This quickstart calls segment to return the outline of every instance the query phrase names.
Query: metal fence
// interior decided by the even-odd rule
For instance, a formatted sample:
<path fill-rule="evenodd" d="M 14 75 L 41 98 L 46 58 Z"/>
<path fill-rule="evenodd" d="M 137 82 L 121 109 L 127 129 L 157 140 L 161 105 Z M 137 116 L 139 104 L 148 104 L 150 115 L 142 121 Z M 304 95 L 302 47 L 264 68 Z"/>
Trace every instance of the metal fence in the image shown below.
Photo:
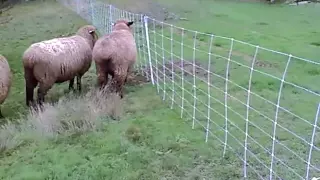
<path fill-rule="evenodd" d="M 235 156 L 243 165 L 243 178 L 248 179 L 309 179 L 320 176 L 320 139 L 318 118 L 320 109 L 320 86 L 319 82 L 320 62 L 301 58 L 254 45 L 231 38 L 186 29 L 162 22 L 142 14 L 135 14 L 95 0 L 59 0 L 63 4 L 97 27 L 101 34 L 112 32 L 112 22 L 121 18 L 135 21 L 135 28 L 134 35 L 136 40 L 138 52 L 138 61 L 135 67 L 149 79 L 156 88 L 157 92 L 165 102 L 170 104 L 171 109 L 178 108 L 181 118 L 192 123 L 192 129 L 204 129 L 205 142 L 213 141 L 217 147 L 221 147 L 221 156 Z"/>

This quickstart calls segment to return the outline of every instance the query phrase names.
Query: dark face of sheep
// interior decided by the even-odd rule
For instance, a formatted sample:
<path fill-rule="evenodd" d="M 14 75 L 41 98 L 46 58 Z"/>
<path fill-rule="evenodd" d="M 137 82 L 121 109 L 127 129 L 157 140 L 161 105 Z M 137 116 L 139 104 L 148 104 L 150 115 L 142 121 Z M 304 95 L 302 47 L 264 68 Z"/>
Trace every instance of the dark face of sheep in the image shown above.
<path fill-rule="evenodd" d="M 117 20 L 114 24 L 113 30 L 130 30 L 128 31 L 133 32 L 133 30 L 131 26 L 132 26 L 134 22 L 132 21 L 121 20 Z"/>

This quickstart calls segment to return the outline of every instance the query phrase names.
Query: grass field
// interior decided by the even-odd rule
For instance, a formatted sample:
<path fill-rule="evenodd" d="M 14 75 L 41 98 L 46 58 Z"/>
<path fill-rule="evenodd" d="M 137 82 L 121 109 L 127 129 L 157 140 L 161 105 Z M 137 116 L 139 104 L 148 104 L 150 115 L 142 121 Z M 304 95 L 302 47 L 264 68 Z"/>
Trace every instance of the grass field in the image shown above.
<path fill-rule="evenodd" d="M 163 83 L 162 38 L 166 63 L 170 63 L 172 46 L 173 59 L 179 60 L 182 54 L 185 61 L 193 61 L 193 33 L 184 31 L 184 52 L 181 54 L 181 31 L 173 29 L 172 37 L 175 41 L 171 44 L 171 30 L 169 26 L 164 26 L 163 36 L 160 23 L 150 24 L 151 50 L 155 71 L 158 67 L 159 88 L 166 89 L 168 102 L 163 103 L 155 88 L 148 84 L 129 85 L 126 89 L 123 111 L 120 121 L 110 121 L 102 111 L 105 107 L 97 106 L 100 110 L 98 114 L 92 108 L 87 111 L 83 103 L 90 102 L 86 97 L 66 95 L 67 84 L 55 85 L 49 94 L 49 101 L 64 99 L 45 113 L 42 118 L 48 121 L 71 121 L 78 119 L 86 121 L 85 117 L 93 124 L 94 131 L 81 131 L 75 128 L 66 129 L 63 135 L 45 136 L 42 128 L 39 134 L 30 134 L 22 129 L 16 134 L 8 128 L 0 132 L 1 148 L 0 179 L 204 179 L 240 179 L 242 175 L 243 163 L 237 156 L 243 157 L 244 132 L 246 107 L 239 102 L 246 102 L 246 92 L 237 86 L 248 87 L 249 69 L 234 63 L 230 64 L 230 80 L 235 83 L 229 83 L 229 107 L 228 144 L 233 150 L 227 149 L 225 158 L 222 158 L 225 122 L 219 114 L 224 114 L 224 106 L 212 99 L 211 106 L 217 112 L 211 111 L 211 133 L 219 139 L 210 136 L 208 143 L 204 143 L 205 131 L 199 124 L 206 126 L 207 100 L 207 76 L 201 68 L 208 69 L 208 48 L 211 36 L 197 34 L 195 59 L 199 67 L 196 81 L 197 105 L 196 119 L 198 120 L 195 130 L 191 130 L 192 119 L 186 113 L 192 114 L 193 99 L 192 76 L 185 76 L 183 92 L 181 88 L 182 84 L 180 69 L 175 67 L 175 84 L 167 79 L 165 88 Z M 134 3 L 123 0 L 115 2 L 109 1 L 123 8 L 137 12 L 146 12 L 163 22 L 162 7 L 176 16 L 188 19 L 182 21 L 172 19 L 167 22 L 186 28 L 234 38 L 306 58 L 319 62 L 320 26 L 319 5 L 311 5 L 299 7 L 273 6 L 249 2 L 215 1 L 189 1 L 181 6 L 182 1 L 149 1 L 139 0 Z M 0 15 L 0 38 L 2 47 L 0 53 L 7 57 L 14 75 L 13 84 L 10 95 L 3 106 L 3 113 L 9 121 L 32 121 L 33 116 L 28 115 L 25 105 L 24 83 L 21 56 L 24 50 L 30 43 L 59 36 L 72 34 L 77 28 L 86 23 L 78 15 L 55 2 L 31 2 L 18 5 Z M 280 110 L 278 122 L 282 128 L 277 128 L 278 143 L 275 150 L 276 156 L 283 162 L 291 167 L 293 171 L 288 170 L 283 163 L 276 161 L 275 166 L 276 174 L 284 179 L 299 179 L 299 175 L 304 176 L 306 165 L 303 161 L 307 159 L 309 146 L 288 132 L 290 131 L 309 142 L 313 127 L 300 119 L 303 118 L 313 123 L 317 105 L 320 101 L 319 97 L 292 86 L 285 84 L 280 105 L 301 118 L 297 117 Z M 250 126 L 249 133 L 252 138 L 248 140 L 248 147 L 253 153 L 248 153 L 248 179 L 268 178 L 269 173 L 270 157 L 263 149 L 271 150 L 272 121 L 275 115 L 275 107 L 260 97 L 276 102 L 281 81 L 253 72 L 252 91 L 262 97 L 251 96 L 251 106 L 270 119 L 263 117 L 254 111 L 250 111 Z M 288 71 L 286 80 L 317 93 L 320 92 L 318 80 L 320 72 L 319 66 L 305 63 L 293 58 Z M 256 69 L 280 78 L 284 69 L 288 57 L 260 50 L 256 60 L 265 65 Z M 230 45 L 230 40 L 216 38 L 213 44 L 212 52 L 220 57 L 211 57 L 215 75 L 225 76 L 226 61 L 222 57 L 227 57 Z M 232 57 L 234 61 L 250 67 L 255 48 L 235 42 Z M 212 98 L 224 103 L 224 80 L 213 75 L 211 84 L 217 88 L 210 89 Z M 85 91 L 95 84 L 94 66 L 84 77 Z M 174 110 L 170 110 L 166 104 L 171 104 L 171 90 L 173 86 L 176 92 Z M 311 164 L 319 168 L 320 158 L 318 151 L 314 151 Z M 184 117 L 180 120 L 180 111 L 177 107 L 182 105 L 182 93 L 184 97 Z M 311 176 L 319 176 L 319 172 L 311 168 Z M 316 135 L 315 146 L 320 147 L 320 139 Z M 140 54 L 140 62 L 144 62 L 144 54 Z M 86 117 L 86 112 L 95 113 Z M 143 31 L 136 29 L 140 36 Z M 140 53 L 146 51 L 141 46 Z M 173 68 L 168 64 L 167 70 Z M 7 127 L 17 127 L 12 124 Z M 297 154 L 292 154 L 287 148 Z"/>

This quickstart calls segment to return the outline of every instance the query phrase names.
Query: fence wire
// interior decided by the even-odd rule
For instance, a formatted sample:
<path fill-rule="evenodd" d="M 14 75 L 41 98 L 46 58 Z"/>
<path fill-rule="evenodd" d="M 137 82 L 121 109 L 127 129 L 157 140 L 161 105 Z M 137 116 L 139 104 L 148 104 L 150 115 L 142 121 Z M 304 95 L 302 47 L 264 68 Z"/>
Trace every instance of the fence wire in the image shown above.
<path fill-rule="evenodd" d="M 86 20 L 96 26 L 101 34 L 112 33 L 112 24 L 115 20 L 123 18 L 134 21 L 134 35 L 136 40 L 138 52 L 138 59 L 135 68 L 152 81 L 162 99 L 169 104 L 171 109 L 179 109 L 181 118 L 188 120 L 192 123 L 192 129 L 200 129 L 205 130 L 205 142 L 212 140 L 217 146 L 221 145 L 221 152 L 223 157 L 229 151 L 243 163 L 243 178 L 248 179 L 309 179 L 320 176 L 320 142 L 318 121 L 320 108 L 320 90 L 319 86 L 320 62 L 301 58 L 254 45 L 234 39 L 182 28 L 139 14 L 128 12 L 95 0 L 59 0 L 63 5 L 74 11 Z"/>

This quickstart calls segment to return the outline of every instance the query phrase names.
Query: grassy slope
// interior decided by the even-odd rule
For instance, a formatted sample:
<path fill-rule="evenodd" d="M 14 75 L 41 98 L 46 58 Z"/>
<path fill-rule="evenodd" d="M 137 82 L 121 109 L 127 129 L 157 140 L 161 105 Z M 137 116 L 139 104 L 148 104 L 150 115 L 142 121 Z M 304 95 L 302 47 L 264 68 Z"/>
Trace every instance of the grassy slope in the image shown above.
<path fill-rule="evenodd" d="M 8 11 L 1 15 L 1 22 L 8 22 L 0 24 L 1 29 L 0 33 L 1 41 L 1 48 L 0 53 L 7 57 L 9 63 L 14 75 L 12 88 L 10 94 L 3 107 L 4 116 L 8 118 L 14 118 L 18 116 L 18 112 L 25 113 L 26 107 L 25 109 L 24 77 L 21 57 L 23 52 L 31 43 L 75 32 L 77 28 L 85 22 L 76 15 L 71 12 L 67 12 L 61 7 L 57 6 L 57 10 L 64 12 L 63 21 L 61 16 L 55 14 L 53 19 L 51 16 L 56 13 L 56 10 L 48 8 L 42 9 L 40 4 L 31 3 L 24 5 L 20 5 Z M 52 91 L 56 94 L 60 91 Z M 28 16 L 24 15 L 28 11 Z M 54 89 L 60 89 L 55 87 Z M 51 96 L 51 92 L 49 96 Z"/>
<path fill-rule="evenodd" d="M 131 92 L 127 101 L 128 105 L 126 110 L 128 113 L 123 117 L 122 121 L 108 124 L 101 131 L 83 134 L 79 136 L 63 137 L 60 136 L 56 141 L 38 141 L 25 146 L 15 151 L 9 156 L 1 158 L 0 178 L 9 179 L 79 179 L 159 179 L 163 177 L 170 179 L 174 179 L 202 177 L 222 177 L 227 180 L 230 177 L 238 177 L 241 172 L 239 168 L 234 168 L 232 160 L 220 160 L 220 154 L 214 154 L 211 148 L 209 148 L 203 142 L 203 137 L 198 134 L 189 132 L 189 125 L 182 123 L 175 113 L 167 110 L 167 107 L 163 105 L 149 85 L 144 88 L 130 88 Z M 227 165 L 222 168 L 214 163 L 226 163 Z M 146 97 L 146 101 L 140 101 L 142 96 Z M 212 168 L 216 170 L 213 175 Z"/>
<path fill-rule="evenodd" d="M 167 110 L 150 86 L 142 88 L 130 88 L 127 103 L 127 113 L 121 122 L 108 125 L 105 131 L 88 134 L 73 138 L 59 138 L 57 142 L 49 142 L 33 143 L 14 152 L 14 156 L 4 157 L 1 162 L 1 175 L 8 178 L 14 174 L 13 179 L 21 177 L 30 177 L 30 179 L 43 179 L 49 175 L 63 179 L 69 175 L 73 179 L 99 179 L 99 177 L 111 178 L 121 175 L 121 178 L 144 179 L 160 179 L 161 175 L 171 179 L 180 179 L 191 174 L 190 180 L 194 176 L 217 177 L 221 179 L 240 178 L 242 166 L 239 160 L 235 158 L 231 151 L 227 151 L 227 160 L 221 160 L 221 148 L 216 146 L 222 143 L 213 141 L 211 137 L 209 145 L 216 144 L 209 149 L 203 142 L 203 133 L 191 131 L 188 124 L 181 123 L 177 114 Z M 168 1 L 179 15 L 184 11 L 189 21 L 177 23 L 186 27 L 225 36 L 231 36 L 241 40 L 248 40 L 252 42 L 317 60 L 319 56 L 319 48 L 309 44 L 319 41 L 318 36 L 319 23 L 310 23 L 307 29 L 304 23 L 319 21 L 315 7 L 293 9 L 278 7 L 267 8 L 256 4 L 248 4 L 216 2 L 213 7 L 209 1 L 196 2 L 203 8 L 195 9 L 191 1 L 182 7 L 176 6 L 179 1 Z M 25 112 L 22 72 L 20 57 L 25 47 L 32 42 L 74 32 L 81 25 L 86 23 L 71 12 L 59 6 L 52 4 L 34 4 L 25 6 L 17 6 L 9 12 L 14 18 L 8 23 L 1 26 L 1 40 L 5 45 L 0 52 L 8 57 L 14 73 L 14 83 L 12 91 L 4 106 L 3 114 L 10 118 L 17 117 L 16 111 Z M 142 136 L 139 142 L 130 142 L 123 133 L 133 123 L 141 128 Z M 277 85 L 268 82 L 262 83 L 260 79 L 257 83 L 259 92 L 271 98 L 278 89 Z M 311 99 L 313 101 L 293 107 L 302 112 L 310 111 L 310 118 L 314 113 L 314 107 L 307 107 L 319 100 L 308 97 L 306 101 Z M 57 99 L 62 93 L 66 86 L 62 85 L 54 88 L 50 95 L 52 99 Z M 271 123 L 264 123 L 260 118 L 257 122 L 270 133 Z M 252 165 L 261 169 L 260 174 L 268 174 L 267 168 L 259 166 L 255 160 Z M 281 10 L 288 12 L 278 20 L 274 21 Z M 258 142 L 265 141 L 265 146 L 269 146 L 271 141 L 261 137 Z M 232 130 L 233 135 L 243 138 L 236 128 Z M 92 73 L 87 73 L 87 86 L 90 85 Z M 307 77 L 307 85 L 319 76 Z M 283 141 L 290 141 L 290 137 L 283 132 Z M 259 154 L 259 158 L 269 163 L 265 155 Z M 304 155 L 305 149 L 296 145 L 292 148 L 298 148 Z M 294 14 L 298 11 L 305 16 L 297 18 Z M 199 21 L 199 18 L 207 17 L 207 13 L 211 15 L 209 19 Z M 291 96 L 295 101 L 300 99 L 302 95 Z M 251 150 L 263 152 L 257 147 L 252 145 Z M 242 119 L 237 119 L 238 126 L 243 126 Z M 223 140 L 223 132 L 215 134 Z M 274 110 L 267 111 L 272 119 Z M 249 17 L 245 15 L 248 10 L 253 11 Z M 262 109 L 266 108 L 261 102 L 257 102 Z M 24 12 L 33 12 L 30 16 L 25 16 Z M 306 167 L 299 163 L 298 169 Z M 312 17 L 314 19 L 308 21 L 305 17 Z M 216 94 L 220 100 L 223 94 Z M 239 148 L 239 156 L 244 149 Z M 292 45 L 292 41 L 297 42 L 296 46 Z M 215 118 L 218 124 L 221 118 Z M 169 153 L 163 155 L 157 151 Z M 254 172 L 250 172 L 255 180 Z M 55 15 L 58 10 L 60 17 Z M 296 80 L 302 81 L 303 76 Z M 318 89 L 315 83 L 311 85 Z M 223 113 L 223 109 L 216 108 Z M 230 144 L 234 141 L 231 137 Z M 146 99 L 142 103 L 141 98 Z M 304 131 L 304 127 L 298 131 Z M 235 142 L 233 148 L 237 148 Z M 280 147 L 278 151 L 284 151 Z M 287 172 L 285 176 L 291 176 Z M 303 36 L 300 31 L 304 30 Z M 257 131 L 257 135 L 262 134 Z"/>
<path fill-rule="evenodd" d="M 258 3 L 245 3 L 240 1 L 236 2 L 229 1 L 225 2 L 221 1 L 216 1 L 212 6 L 210 1 L 200 1 L 195 4 L 190 4 L 186 7 L 182 7 L 181 10 L 192 10 L 192 13 L 187 13 L 186 16 L 190 21 L 198 23 L 192 23 L 192 26 L 189 22 L 181 23 L 182 26 L 186 28 L 196 29 L 202 32 L 208 32 L 227 37 L 231 37 L 258 45 L 287 53 L 291 53 L 295 55 L 314 60 L 319 60 L 319 47 L 311 44 L 319 44 L 320 40 L 319 37 L 320 19 L 318 18 L 319 14 L 319 4 L 313 4 L 300 7 L 296 7 L 281 5 L 270 6 Z M 198 21 L 196 20 L 200 18 L 205 18 L 204 20 Z M 196 5 L 202 8 L 191 8 Z M 173 1 L 179 3 L 183 1 Z"/>
<path fill-rule="evenodd" d="M 285 6 L 272 6 L 255 3 L 249 3 L 225 1 L 157 1 L 164 4 L 181 17 L 186 17 L 189 21 L 170 21 L 170 22 L 189 29 L 230 37 L 249 42 L 306 58 L 319 62 L 319 17 L 319 4 L 295 7 Z M 282 76 L 288 56 L 277 54 L 260 49 L 254 69 L 261 72 L 253 72 L 252 77 L 251 95 L 248 131 L 249 135 L 248 143 L 249 151 L 247 157 L 249 162 L 262 177 L 268 176 L 270 164 L 270 154 L 272 147 L 273 123 L 278 95 Z M 306 159 L 308 149 L 313 127 L 315 113 L 320 100 L 319 96 L 285 83 L 282 90 L 278 120 L 275 137 L 278 141 L 275 146 L 275 155 L 279 159 L 274 167 L 278 176 L 289 179 L 294 179 L 305 173 Z M 255 48 L 235 42 L 231 56 L 230 73 L 228 88 L 228 143 L 238 156 L 243 156 L 245 133 L 247 93 L 243 88 L 247 89 L 249 80 L 250 67 Z M 208 57 L 209 36 L 197 34 L 196 47 L 197 49 L 193 55 L 194 32 L 184 32 L 184 50 L 182 54 L 180 44 L 182 35 L 181 30 L 173 29 L 173 42 L 171 46 L 170 37 L 170 26 L 164 25 L 164 58 L 167 64 L 166 75 L 170 77 L 171 64 L 170 63 L 171 57 L 179 62 L 183 54 L 184 62 L 188 61 L 192 63 L 193 57 L 201 67 L 196 69 L 197 73 L 196 77 L 197 107 L 195 117 L 198 121 L 195 127 L 201 129 L 207 125 L 207 73 L 200 68 L 207 69 Z M 211 53 L 221 57 L 211 57 L 211 67 L 210 71 L 216 74 L 211 76 L 211 109 L 211 130 L 216 139 L 225 140 L 225 128 L 224 84 L 225 70 L 231 41 L 216 37 Z M 184 85 L 181 81 L 181 71 L 175 65 L 175 84 L 168 79 L 163 83 L 162 45 L 161 24 L 156 22 L 155 34 L 152 23 L 149 28 L 152 61 L 159 63 L 159 77 L 160 91 L 165 86 L 168 102 L 170 104 L 171 89 L 175 88 L 175 101 L 177 106 L 184 106 L 184 118 L 192 119 L 193 106 L 194 102 L 192 68 L 184 66 L 184 70 L 190 72 L 184 74 Z M 289 82 L 319 94 L 320 90 L 317 81 L 320 74 L 319 65 L 308 64 L 292 57 L 285 81 Z M 146 9 L 152 7 L 152 3 L 147 3 L 147 8 L 141 3 L 125 5 L 127 1 L 122 1 L 122 6 L 134 10 L 141 8 Z M 319 151 L 313 151 L 312 165 L 317 165 L 320 161 Z M 320 147 L 320 139 L 317 135 L 315 141 L 316 146 Z M 317 176 L 319 172 L 311 169 L 311 174 Z M 277 79 L 260 73 L 266 73 L 279 79 Z M 173 58 L 170 52 L 173 52 Z"/>
<path fill-rule="evenodd" d="M 0 164 L 0 179 L 93 179 L 159 179 L 163 177 L 174 179 L 201 177 L 213 177 L 212 168 L 217 169 L 214 176 L 233 177 L 241 176 L 241 168 L 233 168 L 234 161 L 220 160 L 220 154 L 213 154 L 213 150 L 204 144 L 203 133 L 190 132 L 190 125 L 182 121 L 176 113 L 169 111 L 154 92 L 153 87 L 147 85 L 143 87 L 128 87 L 126 91 L 128 92 L 125 109 L 126 113 L 121 121 L 108 124 L 103 130 L 78 136 L 65 137 L 59 136 L 56 140 L 50 141 L 45 140 L 31 141 L 17 149 L 2 152 Z M 54 3 L 29 3 L 22 5 L 18 5 L 6 13 L 10 14 L 11 21 L 1 25 L 1 41 L 5 45 L 0 52 L 7 57 L 14 73 L 14 82 L 11 93 L 3 107 L 3 111 L 7 118 L 13 119 L 18 116 L 17 112 L 25 113 L 24 98 L 24 87 L 23 74 L 20 57 L 24 49 L 31 43 L 37 41 L 71 33 L 85 22 L 68 10 Z M 62 95 L 67 86 L 65 83 L 54 87 L 49 94 L 50 99 L 56 99 Z M 91 77 L 94 71 L 90 71 L 86 76 L 85 86 L 90 86 L 95 81 Z M 221 163 L 228 164 L 222 168 L 214 163 Z M 133 132 L 126 133 L 127 129 L 133 129 Z M 25 12 L 31 13 L 26 17 Z"/>
<path fill-rule="evenodd" d="M 297 56 L 314 60 L 319 60 L 319 55 L 320 33 L 319 4 L 310 4 L 302 6 L 272 5 L 267 5 L 263 3 L 236 1 L 224 1 L 216 0 L 212 1 L 204 0 L 199 0 L 195 1 L 189 0 L 152 0 L 158 4 L 151 3 L 147 0 L 141 0 L 133 2 L 126 0 L 103 0 L 104 2 L 116 4 L 119 7 L 138 12 L 152 10 L 151 14 L 158 15 L 162 8 L 155 8 L 161 5 L 165 8 L 183 18 L 187 18 L 187 21 L 172 22 L 182 27 L 203 32 L 212 33 L 220 36 L 231 37 L 268 48 L 287 53 L 291 53 Z"/>
<path fill-rule="evenodd" d="M 142 0 L 131 3 L 125 0 L 111 1 L 120 7 L 137 12 L 148 12 L 161 21 L 162 5 L 179 16 L 187 19 L 187 21 L 178 21 L 170 20 L 169 22 L 185 28 L 222 36 L 233 37 L 237 39 L 309 59 L 319 62 L 319 26 L 319 4 L 312 4 L 297 7 L 287 6 L 271 6 L 257 3 L 226 1 L 179 1 L 151 1 Z M 307 154 L 311 137 L 316 110 L 320 100 L 319 95 L 315 95 L 301 88 L 309 89 L 319 94 L 320 90 L 317 82 L 320 74 L 319 65 L 315 65 L 292 58 L 286 77 L 286 82 L 297 84 L 299 88 L 285 83 L 282 90 L 278 120 L 275 137 L 278 141 L 275 146 L 276 161 L 274 167 L 278 177 L 293 179 L 297 178 L 305 173 Z M 208 66 L 208 48 L 211 37 L 197 33 L 196 51 L 193 51 L 195 32 L 182 32 L 174 27 L 171 40 L 170 26 L 164 24 L 164 39 L 162 35 L 161 23 L 156 22 L 154 27 L 151 20 L 149 28 L 150 45 L 153 64 L 158 64 L 158 68 L 154 67 L 158 74 L 160 91 L 166 90 L 167 103 L 171 104 L 172 88 L 175 93 L 175 105 L 184 107 L 184 118 L 192 120 L 193 113 L 193 87 L 192 66 L 184 66 L 184 83 L 182 83 L 181 72 L 178 66 L 181 57 L 190 63 L 195 59 L 201 68 L 196 68 L 197 76 L 196 80 L 197 108 L 195 115 L 197 121 L 196 128 L 203 129 L 207 124 L 208 98 L 207 91 L 207 74 L 205 70 Z M 263 177 L 269 175 L 270 157 L 272 147 L 273 123 L 278 95 L 282 76 L 288 57 L 283 55 L 260 49 L 257 55 L 254 69 L 261 72 L 255 71 L 252 75 L 251 95 L 248 131 L 249 135 L 248 144 L 249 151 L 247 156 L 249 164 L 255 169 L 249 169 L 250 173 L 258 172 Z M 246 115 L 247 91 L 249 79 L 250 68 L 255 48 L 234 41 L 231 57 L 230 72 L 228 87 L 228 143 L 235 153 L 242 157 L 244 147 Z M 221 141 L 225 140 L 225 133 L 224 79 L 230 45 L 230 40 L 216 37 L 213 42 L 210 71 L 216 73 L 210 77 L 212 86 L 210 90 L 211 96 L 211 131 L 214 137 Z M 313 152 L 312 164 L 317 165 L 320 161 L 318 150 Z M 171 68 L 175 70 L 174 83 L 171 82 Z M 180 41 L 183 33 L 184 50 L 182 54 Z M 170 62 L 171 57 L 178 62 L 173 68 Z M 315 141 L 316 146 L 320 147 L 320 140 L 317 135 Z M 166 62 L 166 69 L 163 70 L 163 55 Z M 317 170 L 311 170 L 312 175 L 318 175 Z M 165 84 L 163 80 L 163 72 L 167 75 Z M 268 74 L 274 77 L 266 76 L 260 72 Z M 165 51 L 161 48 L 163 42 Z"/>

